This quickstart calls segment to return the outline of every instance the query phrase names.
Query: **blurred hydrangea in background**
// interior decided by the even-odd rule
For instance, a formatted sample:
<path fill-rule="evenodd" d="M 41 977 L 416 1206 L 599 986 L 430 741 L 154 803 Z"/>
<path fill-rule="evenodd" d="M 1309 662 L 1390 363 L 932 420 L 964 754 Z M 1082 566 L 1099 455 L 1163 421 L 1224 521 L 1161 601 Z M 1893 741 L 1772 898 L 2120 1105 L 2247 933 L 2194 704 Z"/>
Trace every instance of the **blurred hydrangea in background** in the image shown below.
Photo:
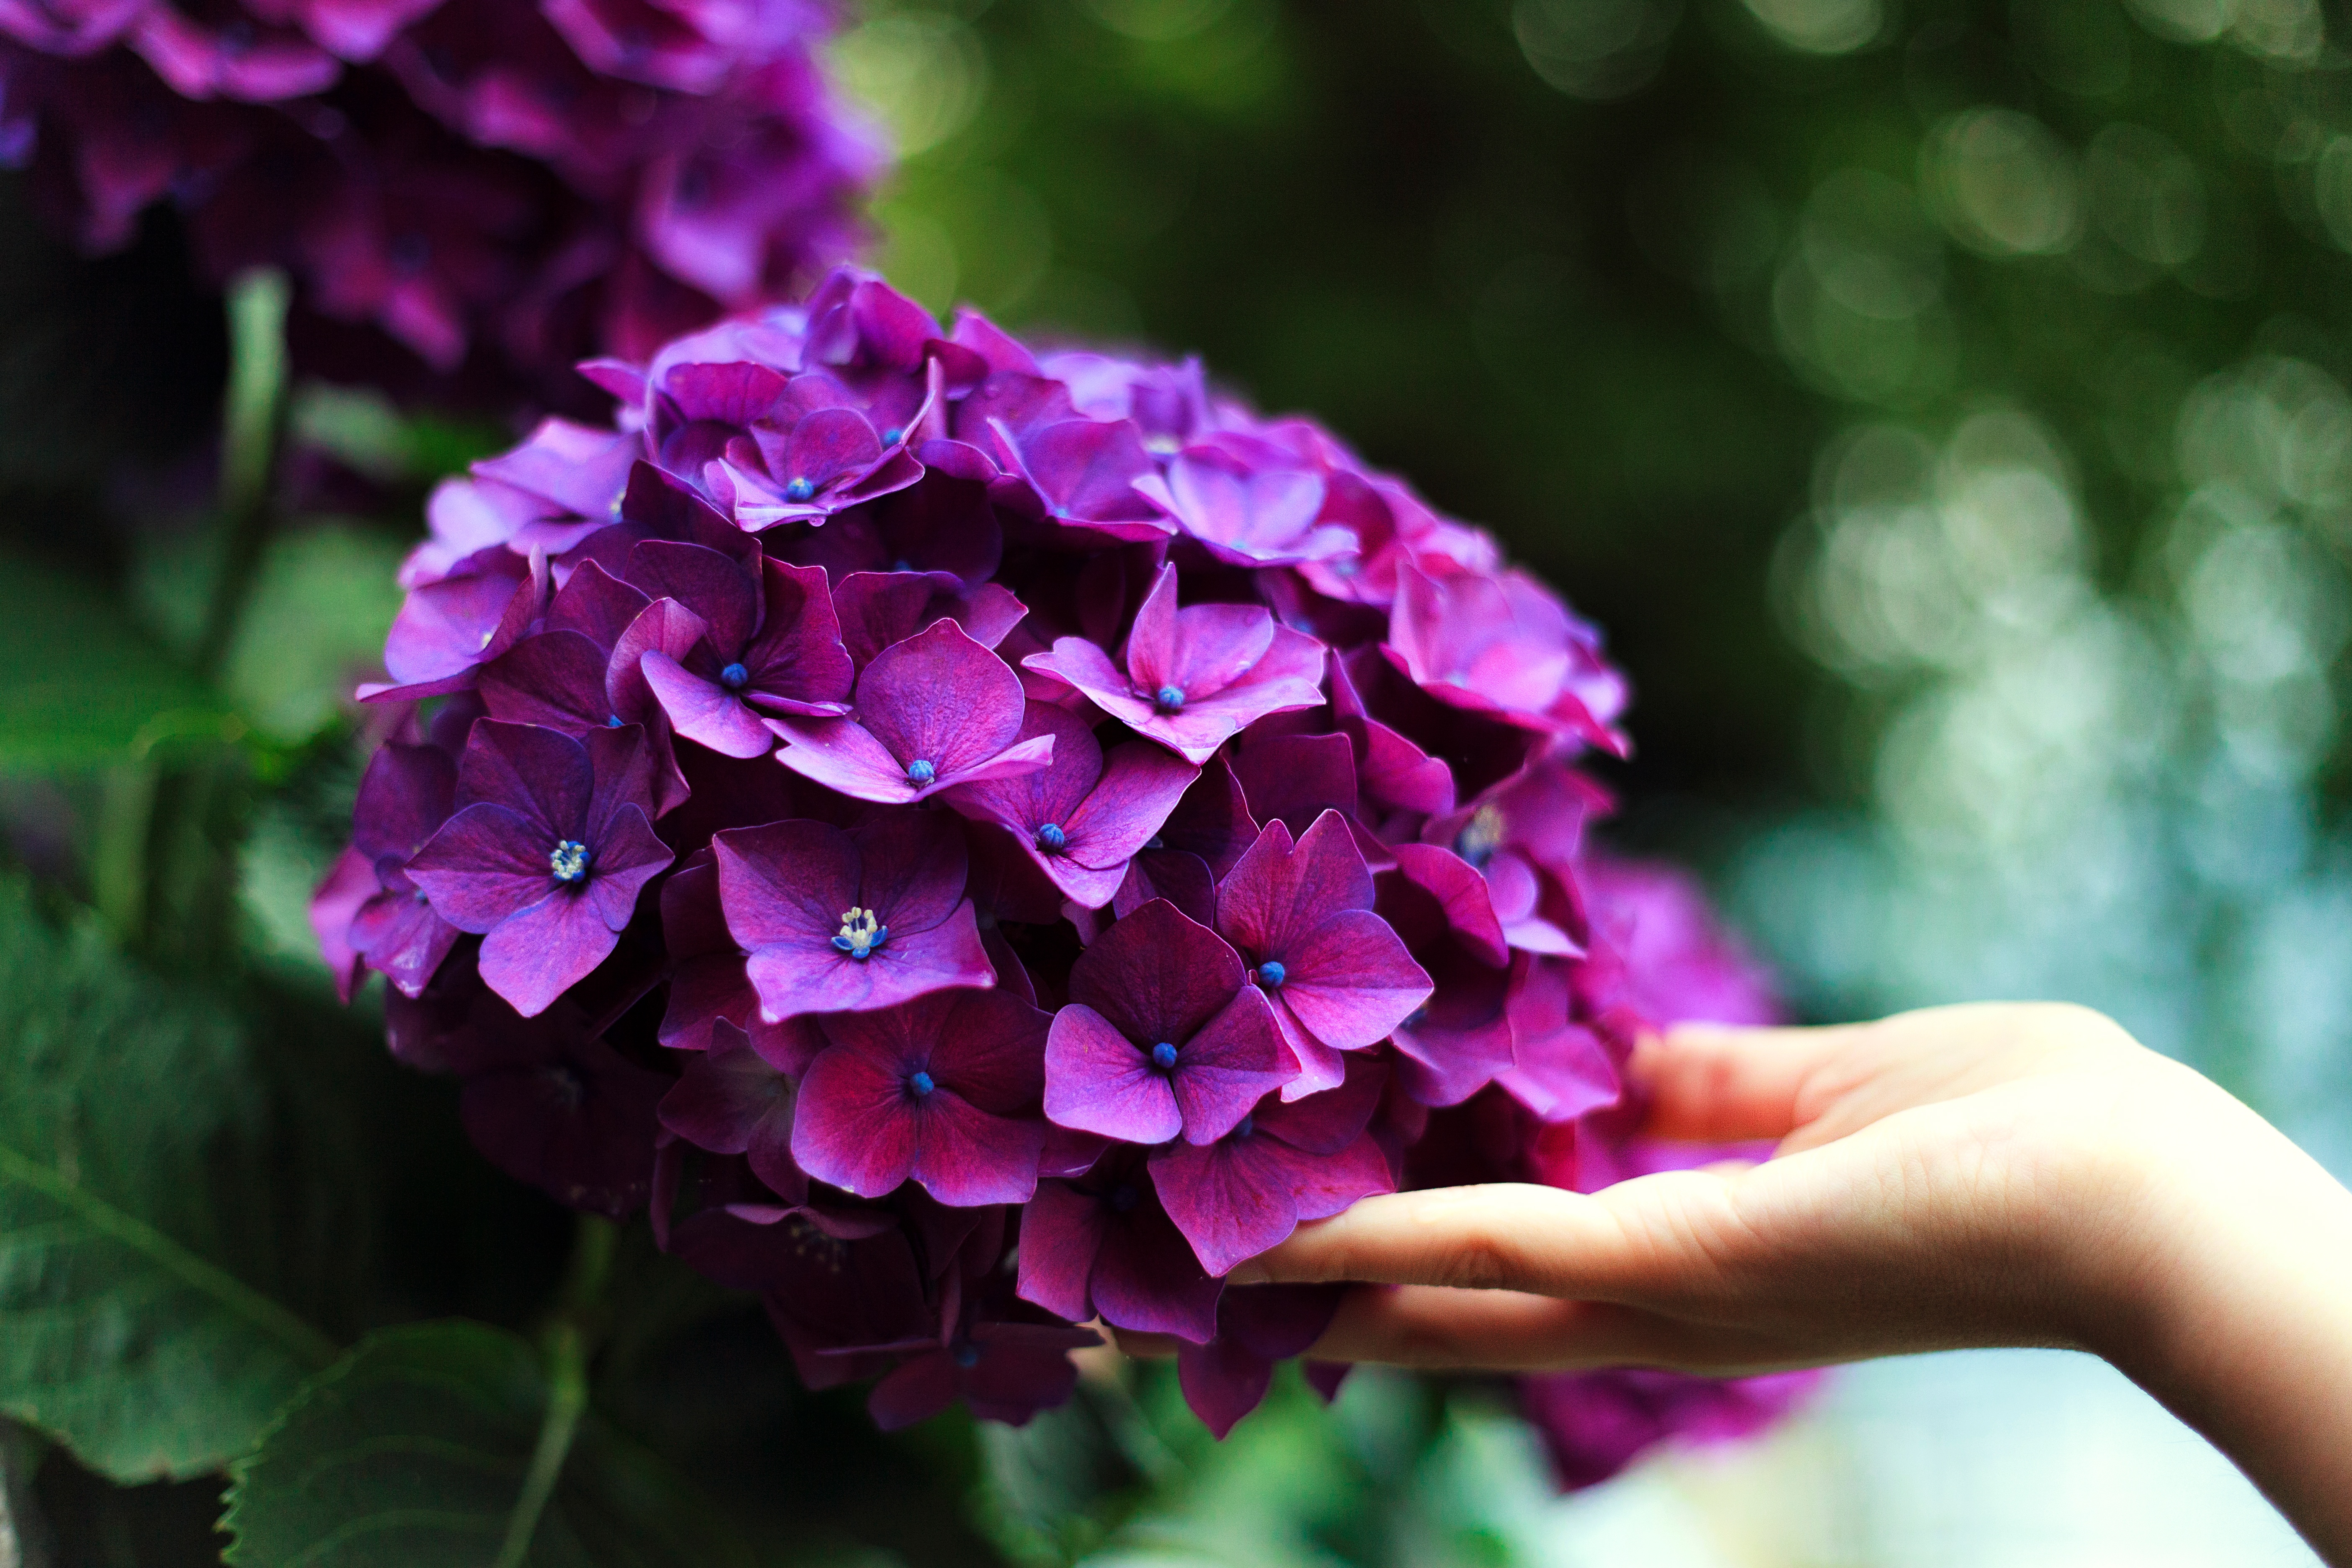
<path fill-rule="evenodd" d="M 571 362 L 601 351 L 637 354 L 715 316 L 802 290 L 859 239 L 857 204 L 884 161 L 882 144 L 824 79 L 814 51 L 837 24 L 831 0 L 752 0 L 741 5 L 660 5 L 649 0 L 393 0 L 183 8 L 157 0 L 25 0 L 0 7 L 0 161 L 30 170 L 36 200 L 84 250 L 105 253 L 131 243 L 147 207 L 168 201 L 184 215 L 201 273 L 215 286 L 246 266 L 286 268 L 319 323 L 306 333 L 304 363 L 350 379 L 398 383 L 409 363 L 446 377 L 478 350 L 531 391 L 569 397 Z M 377 338 L 327 331 L 326 322 L 374 330 L 411 357 L 388 361 Z"/>

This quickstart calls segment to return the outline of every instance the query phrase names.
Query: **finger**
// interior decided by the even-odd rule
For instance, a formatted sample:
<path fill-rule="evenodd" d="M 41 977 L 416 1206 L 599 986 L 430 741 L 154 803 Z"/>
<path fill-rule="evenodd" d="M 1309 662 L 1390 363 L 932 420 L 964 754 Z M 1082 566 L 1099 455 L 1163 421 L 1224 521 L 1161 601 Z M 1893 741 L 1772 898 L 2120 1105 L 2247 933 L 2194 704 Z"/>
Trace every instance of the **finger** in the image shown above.
<path fill-rule="evenodd" d="M 1171 1360 L 1177 1356 L 1185 1342 L 1175 1335 L 1113 1328 L 1109 1329 L 1110 1337 L 1121 1353 L 1135 1359 Z"/>
<path fill-rule="evenodd" d="M 1629 1075 L 1649 1090 L 1653 1098 L 1647 1131 L 1659 1137 L 1701 1142 L 1784 1138 L 1802 1121 L 1804 1089 L 1827 1065 L 1851 1051 L 1863 1025 L 1811 1028 L 1754 1028 L 1686 1023 L 1662 1036 L 1643 1037 L 1628 1065 Z"/>
<path fill-rule="evenodd" d="M 1713 1375 L 1741 1375 L 1813 1363 L 1819 1358 L 1801 1348 L 1739 1330 L 1685 1322 L 1613 1304 L 1559 1300 L 1519 1293 L 1410 1286 L 1350 1291 L 1326 1333 L 1308 1353 L 1314 1359 L 1388 1364 L 1429 1370 L 1554 1373 L 1632 1365 L 1663 1367 Z"/>
<path fill-rule="evenodd" d="M 1606 1297 L 1635 1266 L 1636 1255 L 1647 1249 L 1633 1241 L 1611 1208 L 1590 1196 L 1538 1185 L 1501 1184 L 1367 1197 L 1336 1217 L 1301 1226 L 1287 1241 L 1232 1272 L 1232 1283 L 1352 1281 L 1522 1290 L 1554 1296 Z"/>

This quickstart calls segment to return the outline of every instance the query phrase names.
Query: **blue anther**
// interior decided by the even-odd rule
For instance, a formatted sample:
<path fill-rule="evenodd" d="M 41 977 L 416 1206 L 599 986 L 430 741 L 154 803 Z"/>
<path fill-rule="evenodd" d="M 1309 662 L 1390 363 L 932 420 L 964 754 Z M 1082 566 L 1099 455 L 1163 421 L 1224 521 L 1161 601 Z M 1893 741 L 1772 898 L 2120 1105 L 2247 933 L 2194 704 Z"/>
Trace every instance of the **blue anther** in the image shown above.
<path fill-rule="evenodd" d="M 783 491 L 784 498 L 790 502 L 800 503 L 808 501 L 814 493 L 814 485 L 805 478 L 796 478 L 787 482 Z"/>
<path fill-rule="evenodd" d="M 927 1071 L 918 1070 L 908 1078 L 908 1086 L 918 1098 L 926 1097 L 932 1093 L 937 1087 L 934 1079 Z"/>
<path fill-rule="evenodd" d="M 719 673 L 719 682 L 729 691 L 739 691 L 748 684 L 750 673 L 746 666 L 740 662 L 731 662 L 724 667 Z"/>
<path fill-rule="evenodd" d="M 620 716 L 616 714 L 609 714 L 604 727 L 616 729 L 624 726 L 625 721 Z"/>
<path fill-rule="evenodd" d="M 1256 974 L 1259 984 L 1265 989 L 1279 988 L 1286 980 L 1286 967 L 1277 961 L 1267 960 L 1261 963 L 1256 969 Z"/>
<path fill-rule="evenodd" d="M 905 772 L 908 779 L 918 787 L 927 786 L 933 783 L 937 775 L 934 764 L 927 760 L 919 759 L 907 763 Z"/>
<path fill-rule="evenodd" d="M 903 438 L 906 433 L 902 427 L 891 426 L 882 432 L 882 440 L 885 446 L 894 445 Z"/>
<path fill-rule="evenodd" d="M 586 846 L 579 841 L 563 839 L 555 846 L 550 856 L 551 872 L 556 881 L 566 884 L 575 884 L 584 879 L 589 872 L 591 855 Z"/>
<path fill-rule="evenodd" d="M 1153 1067 L 1163 1072 L 1171 1071 L 1178 1062 L 1178 1048 L 1172 1043 L 1160 1042 L 1151 1047 L 1149 1056 Z"/>
<path fill-rule="evenodd" d="M 976 1366 L 981 1358 L 981 1350 L 976 1344 L 967 1342 L 956 1345 L 950 1352 L 951 1359 L 957 1367 L 967 1370 Z"/>
<path fill-rule="evenodd" d="M 1036 829 L 1034 841 L 1039 850 L 1049 855 L 1058 855 L 1066 849 L 1067 841 L 1066 833 L 1059 825 L 1049 822 L 1041 826 Z"/>
<path fill-rule="evenodd" d="M 1154 693 L 1153 700 L 1155 708 L 1163 714 L 1172 714 L 1179 711 L 1183 708 L 1186 699 L 1183 689 L 1173 685 L 1163 685 Z"/>

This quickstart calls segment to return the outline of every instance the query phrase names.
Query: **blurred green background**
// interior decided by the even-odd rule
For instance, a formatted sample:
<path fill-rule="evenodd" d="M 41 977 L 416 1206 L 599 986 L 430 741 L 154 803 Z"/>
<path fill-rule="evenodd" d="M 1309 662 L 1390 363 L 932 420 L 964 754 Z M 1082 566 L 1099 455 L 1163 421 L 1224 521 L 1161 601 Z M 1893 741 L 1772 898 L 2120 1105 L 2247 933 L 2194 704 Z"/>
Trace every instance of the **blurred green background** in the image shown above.
<path fill-rule="evenodd" d="M 1808 1017 L 1991 995 L 2062 996 L 2097 1005 L 2248 1097 L 2339 1172 L 2352 1172 L 2352 853 L 2341 715 L 2352 617 L 2352 63 L 2343 16 L 2305 0 L 988 0 L 874 4 L 835 54 L 907 154 L 877 209 L 877 264 L 935 308 L 968 300 L 1020 330 L 1201 352 L 1217 380 L 1270 410 L 1308 410 L 1451 512 L 1489 525 L 1605 628 L 1638 696 L 1615 842 L 1703 867 Z M 520 1323 L 561 1266 L 561 1225 L 476 1165 L 450 1131 L 446 1092 L 384 1065 L 369 1020 L 329 1005 L 300 906 L 337 843 L 358 755 L 343 690 L 378 647 L 424 486 L 520 428 L 509 416 L 396 409 L 353 389 L 296 388 L 295 516 L 270 539 L 236 626 L 207 631 L 209 443 L 226 359 L 219 302 L 190 290 L 173 226 L 159 216 L 131 254 L 91 264 L 45 241 L 7 195 L 0 233 L 0 808 L 13 860 L 104 919 L 142 965 L 231 992 L 257 1030 L 369 1108 L 360 1144 L 383 1170 L 368 1284 L 343 1327 L 457 1310 Z M 1016 1435 L 941 1425 L 886 1443 L 843 1400 L 794 1398 L 760 1327 L 648 1268 L 636 1289 L 689 1333 L 622 1362 L 603 1398 L 722 1500 L 777 1562 L 1814 1564 L 1879 1568 L 2309 1562 L 2233 1471 L 2101 1368 L 2049 1355 L 1940 1358 L 1849 1373 L 1813 1417 L 1748 1455 L 1676 1457 L 1564 1504 L 1492 1391 L 1364 1378 L 1328 1416 L 1293 1387 L 1218 1450 L 1175 1417 L 1165 1380 L 1093 1384 L 1080 1406 Z M 116 1489 L 20 1444 L 6 1470 L 59 1563 L 201 1561 L 217 1483 Z"/>

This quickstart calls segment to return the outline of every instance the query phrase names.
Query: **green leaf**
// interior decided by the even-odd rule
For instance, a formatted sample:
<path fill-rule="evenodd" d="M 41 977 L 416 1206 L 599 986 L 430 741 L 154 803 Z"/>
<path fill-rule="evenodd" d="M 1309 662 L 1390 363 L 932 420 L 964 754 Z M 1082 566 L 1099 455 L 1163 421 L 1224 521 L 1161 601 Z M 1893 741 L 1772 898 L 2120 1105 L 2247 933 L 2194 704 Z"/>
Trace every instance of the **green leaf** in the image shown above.
<path fill-rule="evenodd" d="M 0 1411 L 63 1441 L 85 1464 L 123 1482 L 203 1474 L 249 1447 L 303 1376 L 338 1353 L 331 1342 L 257 1287 L 300 1261 L 276 1255 L 285 1179 L 262 1081 L 234 1020 L 184 987 L 165 986 L 115 952 L 89 921 L 60 935 L 40 919 L 22 881 L 0 879 Z"/>
<path fill-rule="evenodd" d="M 257 730 L 284 743 L 300 742 L 331 721 L 360 681 L 373 677 L 380 666 L 385 637 L 402 599 L 395 574 L 409 542 L 383 531 L 341 522 L 321 522 L 278 534 L 268 543 L 222 669 L 221 685 Z"/>
<path fill-rule="evenodd" d="M 445 1321 L 381 1331 L 304 1387 L 254 1454 L 236 1464 L 223 1528 L 234 1537 L 224 1560 L 241 1568 L 716 1568 L 745 1560 L 741 1547 L 714 1527 L 707 1506 L 656 1462 L 583 1414 L 584 1383 L 576 1341 L 555 1335 L 548 1367 L 523 1339 L 476 1322 Z"/>
<path fill-rule="evenodd" d="M 243 724 L 194 674 L 150 640 L 101 587 L 87 579 L 12 552 L 0 552 L 0 773 L 54 772 L 138 758 L 178 740 L 235 739 Z"/>

